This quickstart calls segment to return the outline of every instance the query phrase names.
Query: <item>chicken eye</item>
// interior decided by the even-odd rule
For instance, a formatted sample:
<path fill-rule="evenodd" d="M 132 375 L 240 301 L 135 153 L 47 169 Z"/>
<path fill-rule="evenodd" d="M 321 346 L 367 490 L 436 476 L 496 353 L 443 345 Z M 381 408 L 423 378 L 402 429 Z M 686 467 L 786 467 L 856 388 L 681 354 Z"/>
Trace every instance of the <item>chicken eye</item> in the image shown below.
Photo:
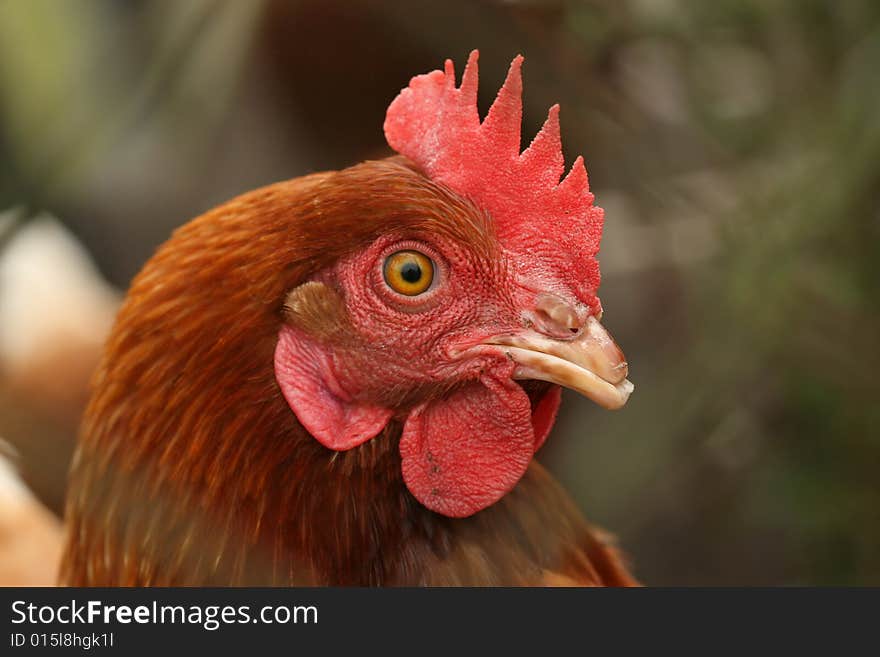
<path fill-rule="evenodd" d="M 430 258 L 416 251 L 406 250 L 393 253 L 386 258 L 383 269 L 383 273 L 386 284 L 394 291 L 407 296 L 415 296 L 423 293 L 430 287 L 434 276 L 434 265 Z"/>

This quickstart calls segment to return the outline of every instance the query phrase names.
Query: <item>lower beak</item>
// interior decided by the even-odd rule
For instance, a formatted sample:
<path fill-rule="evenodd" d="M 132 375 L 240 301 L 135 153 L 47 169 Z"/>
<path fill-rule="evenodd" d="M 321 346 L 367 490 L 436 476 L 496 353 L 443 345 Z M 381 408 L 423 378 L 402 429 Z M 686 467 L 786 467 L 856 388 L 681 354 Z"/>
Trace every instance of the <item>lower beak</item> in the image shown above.
<path fill-rule="evenodd" d="M 519 334 L 494 337 L 484 343 L 501 347 L 506 355 L 517 364 L 513 378 L 521 380 L 540 380 L 564 386 L 574 390 L 607 409 L 618 409 L 625 404 L 634 387 L 627 379 L 628 367 L 623 354 L 613 339 L 595 317 L 590 317 L 580 335 L 570 340 L 559 340 L 546 337 L 537 333 Z"/>

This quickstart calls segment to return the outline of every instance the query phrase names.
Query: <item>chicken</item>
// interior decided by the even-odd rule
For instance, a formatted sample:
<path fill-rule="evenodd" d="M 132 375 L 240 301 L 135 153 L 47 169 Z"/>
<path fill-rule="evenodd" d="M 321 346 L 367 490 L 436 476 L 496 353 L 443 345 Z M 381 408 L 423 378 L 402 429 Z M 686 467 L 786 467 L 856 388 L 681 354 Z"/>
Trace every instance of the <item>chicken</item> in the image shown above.
<path fill-rule="evenodd" d="M 554 424 L 563 384 L 609 408 L 621 407 L 631 391 L 623 355 L 601 325 L 596 259 L 604 214 L 594 204 L 580 157 L 564 180 L 557 106 L 529 148 L 520 155 L 521 57 L 516 58 L 485 122 L 477 116 L 477 52 L 473 52 L 458 87 L 452 66 L 413 79 L 388 108 L 384 134 L 398 155 L 260 188 L 220 206 L 179 229 L 135 278 L 107 344 L 84 419 L 71 476 L 62 582 L 81 585 L 634 585 L 611 540 L 587 523 L 564 491 L 533 458 Z"/>

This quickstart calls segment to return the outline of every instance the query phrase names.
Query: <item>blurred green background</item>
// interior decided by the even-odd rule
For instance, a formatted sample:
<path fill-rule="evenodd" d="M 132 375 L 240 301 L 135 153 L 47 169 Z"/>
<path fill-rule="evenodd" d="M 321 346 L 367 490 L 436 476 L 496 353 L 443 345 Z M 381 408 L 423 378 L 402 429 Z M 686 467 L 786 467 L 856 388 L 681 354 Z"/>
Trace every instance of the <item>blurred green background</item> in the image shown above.
<path fill-rule="evenodd" d="M 791 0 L 401 1 L 0 0 L 0 213 L 0 250 L 33 218 L 50 212 L 83 243 L 106 279 L 121 290 L 174 227 L 243 191 L 271 182 L 388 154 L 381 129 L 386 106 L 412 75 L 440 67 L 447 56 L 461 67 L 472 47 L 481 49 L 481 110 L 486 111 L 514 54 L 525 54 L 525 139 L 536 133 L 552 103 L 560 102 L 566 161 L 584 154 L 594 191 L 607 216 L 602 252 L 604 321 L 627 354 L 636 391 L 623 411 L 611 414 L 568 394 L 556 431 L 539 456 L 562 480 L 590 519 L 616 533 L 644 583 L 697 585 L 880 584 L 880 149 L 880 4 L 875 0 Z M 21 385 L 0 368 L 0 434 L 19 449 L 23 474 L 50 507 L 58 509 L 83 391 L 46 399 L 35 386 Z"/>

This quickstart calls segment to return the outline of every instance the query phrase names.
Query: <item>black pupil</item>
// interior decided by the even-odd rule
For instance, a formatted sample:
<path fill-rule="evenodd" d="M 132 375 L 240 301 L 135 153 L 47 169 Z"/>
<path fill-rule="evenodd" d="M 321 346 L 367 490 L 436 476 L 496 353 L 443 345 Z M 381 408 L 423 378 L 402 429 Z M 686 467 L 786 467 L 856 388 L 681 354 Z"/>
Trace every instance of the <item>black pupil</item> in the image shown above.
<path fill-rule="evenodd" d="M 419 264 L 412 261 L 410 261 L 403 264 L 400 271 L 400 275 L 403 280 L 411 284 L 419 282 L 422 277 L 422 270 Z"/>

